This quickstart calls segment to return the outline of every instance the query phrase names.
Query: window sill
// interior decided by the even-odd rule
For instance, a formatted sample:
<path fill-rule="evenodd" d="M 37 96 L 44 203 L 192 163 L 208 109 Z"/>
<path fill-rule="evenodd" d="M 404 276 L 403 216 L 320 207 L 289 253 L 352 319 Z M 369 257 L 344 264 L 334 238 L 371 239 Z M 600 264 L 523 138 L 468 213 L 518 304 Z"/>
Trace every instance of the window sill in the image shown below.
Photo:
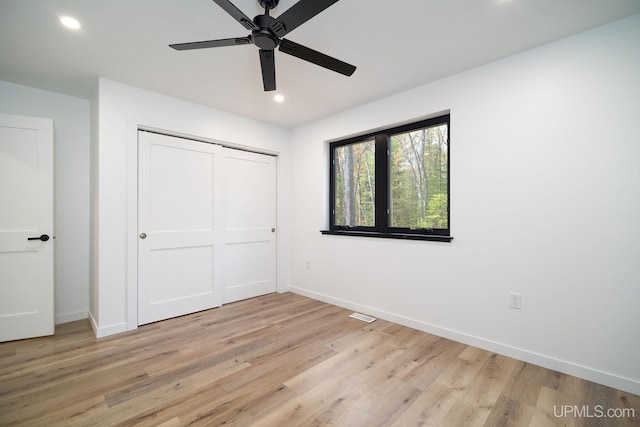
<path fill-rule="evenodd" d="M 333 235 L 350 236 L 363 237 L 386 238 L 390 239 L 413 240 L 433 241 L 446 242 L 451 242 L 454 238 L 451 236 L 415 234 L 403 233 L 386 233 L 362 231 L 340 230 L 321 230 L 321 233 L 325 235 Z"/>

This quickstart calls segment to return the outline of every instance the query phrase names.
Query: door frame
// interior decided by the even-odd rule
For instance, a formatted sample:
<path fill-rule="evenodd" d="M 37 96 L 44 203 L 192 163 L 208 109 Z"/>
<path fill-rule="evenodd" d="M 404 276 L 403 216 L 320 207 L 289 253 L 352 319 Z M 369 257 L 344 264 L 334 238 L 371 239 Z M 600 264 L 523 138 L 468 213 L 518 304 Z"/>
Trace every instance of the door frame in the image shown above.
<path fill-rule="evenodd" d="M 274 156 L 278 160 L 281 152 L 261 149 L 245 145 L 200 136 L 196 136 L 197 130 L 180 128 L 180 126 L 143 117 L 128 116 L 127 121 L 127 203 L 126 226 L 126 324 L 116 329 L 110 330 L 108 334 L 138 329 L 138 186 L 138 131 L 143 130 L 160 133 L 170 136 L 185 138 L 204 143 L 217 144 L 229 148 L 236 149 Z M 280 253 L 284 245 L 278 244 L 277 248 L 276 261 L 276 286 L 277 292 L 285 292 L 289 287 L 281 282 L 279 273 L 284 266 L 279 263 L 286 258 Z M 283 238 L 283 225 L 280 199 L 276 196 L 276 218 L 279 240 Z M 276 188 L 279 189 L 283 180 L 279 166 L 276 170 Z"/>

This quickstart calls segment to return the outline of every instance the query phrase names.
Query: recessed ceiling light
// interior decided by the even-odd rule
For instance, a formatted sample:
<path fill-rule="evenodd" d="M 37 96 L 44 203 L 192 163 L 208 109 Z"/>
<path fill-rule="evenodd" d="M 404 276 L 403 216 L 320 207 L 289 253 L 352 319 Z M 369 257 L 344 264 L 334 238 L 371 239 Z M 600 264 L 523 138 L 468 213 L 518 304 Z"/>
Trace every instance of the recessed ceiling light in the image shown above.
<path fill-rule="evenodd" d="M 282 103 L 285 99 L 285 98 L 282 94 L 278 94 L 274 96 L 274 100 L 279 103 Z"/>
<path fill-rule="evenodd" d="M 73 30 L 77 30 L 81 28 L 79 21 L 72 17 L 68 16 L 64 16 L 60 17 L 60 22 L 66 27 Z"/>

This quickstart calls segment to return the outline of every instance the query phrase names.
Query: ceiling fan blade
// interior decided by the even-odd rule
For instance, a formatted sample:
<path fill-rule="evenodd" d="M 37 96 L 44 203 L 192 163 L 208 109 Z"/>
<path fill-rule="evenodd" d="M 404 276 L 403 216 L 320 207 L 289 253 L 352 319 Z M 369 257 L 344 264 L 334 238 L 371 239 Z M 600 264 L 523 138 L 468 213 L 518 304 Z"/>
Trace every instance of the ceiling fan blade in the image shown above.
<path fill-rule="evenodd" d="M 272 91 L 276 89 L 275 70 L 275 65 L 274 50 L 268 50 L 260 49 L 260 58 L 262 73 L 264 91 Z"/>
<path fill-rule="evenodd" d="M 335 3 L 340 0 L 301 0 L 280 15 L 269 27 L 276 33 L 278 37 L 282 37 L 291 31 L 326 9 Z"/>
<path fill-rule="evenodd" d="M 176 50 L 187 50 L 220 47 L 240 45 L 251 44 L 252 40 L 251 37 L 246 37 L 242 38 L 236 38 L 222 39 L 205 41 L 182 43 L 168 45 L 172 48 Z"/>
<path fill-rule="evenodd" d="M 280 51 L 312 63 L 347 76 L 351 76 L 355 72 L 356 67 L 347 63 L 319 52 L 286 39 L 282 39 L 279 48 Z"/>
<path fill-rule="evenodd" d="M 249 30 L 253 30 L 258 28 L 247 16 L 228 0 L 212 0 L 217 4 L 242 25 Z"/>

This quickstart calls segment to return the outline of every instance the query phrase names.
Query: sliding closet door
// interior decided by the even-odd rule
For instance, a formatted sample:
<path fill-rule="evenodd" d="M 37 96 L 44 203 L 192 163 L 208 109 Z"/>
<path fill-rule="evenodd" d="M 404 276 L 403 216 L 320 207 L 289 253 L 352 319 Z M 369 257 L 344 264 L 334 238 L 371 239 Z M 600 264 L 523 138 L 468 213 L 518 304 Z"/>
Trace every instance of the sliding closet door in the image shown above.
<path fill-rule="evenodd" d="M 224 149 L 224 169 L 222 191 L 222 202 L 224 213 L 224 237 L 223 304 L 276 291 L 276 157 L 230 149 Z"/>
<path fill-rule="evenodd" d="M 221 206 L 216 201 L 216 195 L 220 194 L 222 157 L 222 147 L 175 137 L 139 131 L 138 224 L 138 323 L 143 324 L 215 307 L 221 305 L 222 244 L 221 231 L 216 225 L 220 222 Z"/>

